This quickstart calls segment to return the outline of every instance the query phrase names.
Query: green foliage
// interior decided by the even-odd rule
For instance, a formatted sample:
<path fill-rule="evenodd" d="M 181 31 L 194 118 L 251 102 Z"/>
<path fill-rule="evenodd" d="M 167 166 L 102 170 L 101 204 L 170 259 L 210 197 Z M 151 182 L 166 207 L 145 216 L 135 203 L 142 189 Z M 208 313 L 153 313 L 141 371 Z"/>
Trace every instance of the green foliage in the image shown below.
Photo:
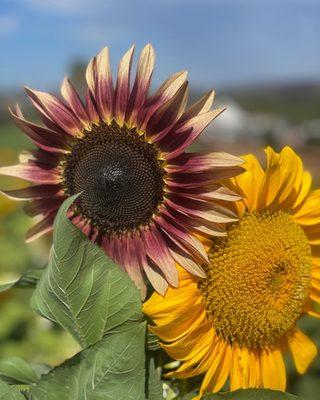
<path fill-rule="evenodd" d="M 245 390 L 239 390 L 232 392 L 224 393 L 208 394 L 203 396 L 203 400 L 304 400 L 300 397 L 298 397 L 291 394 L 285 393 L 279 391 L 275 391 L 267 389 L 247 389 Z"/>
<path fill-rule="evenodd" d="M 34 288 L 40 278 L 42 271 L 41 269 L 35 269 L 29 271 L 23 275 L 17 280 L 9 283 L 3 284 L 0 285 L 0 293 L 10 289 L 13 288 Z"/>
<path fill-rule="evenodd" d="M 58 214 L 55 221 L 53 244 L 49 265 L 42 276 L 32 299 L 33 308 L 43 316 L 59 324 L 70 332 L 79 343 L 85 348 L 103 338 L 110 330 L 114 330 L 124 324 L 141 320 L 142 316 L 140 295 L 138 290 L 127 275 L 97 246 L 88 240 L 83 233 L 70 222 L 65 215 L 68 208 L 74 200 L 76 196 L 65 201 Z"/>
<path fill-rule="evenodd" d="M 0 382 L 0 400 L 25 400 L 25 397 L 17 390 L 11 387 L 5 383 L 1 381 Z"/>
<path fill-rule="evenodd" d="M 55 221 L 53 243 L 50 260 L 48 266 L 42 275 L 32 298 L 33 308 L 43 316 L 57 323 L 70 332 L 81 345 L 85 349 L 60 366 L 52 370 L 29 390 L 32 400 L 106 400 L 110 399 L 135 400 L 146 400 L 146 387 L 151 395 L 150 400 L 158 400 L 162 397 L 155 397 L 159 392 L 159 384 L 153 367 L 147 375 L 145 366 L 146 324 L 142 319 L 140 293 L 131 280 L 102 250 L 88 240 L 66 217 L 66 213 L 75 196 L 65 201 L 60 209 Z M 146 382 L 150 374 L 150 383 Z"/>
<path fill-rule="evenodd" d="M 51 372 L 31 391 L 32 400 L 115 400 L 145 400 L 144 388 L 145 374 L 144 370 L 145 364 L 144 355 L 145 323 L 132 323 L 131 329 L 120 332 L 116 328 L 114 332 L 110 331 L 106 337 L 94 345 L 83 351 L 62 365 Z"/>
<path fill-rule="evenodd" d="M 0 379 L 8 383 L 13 384 L 32 384 L 38 381 L 41 375 L 30 365 L 19 357 L 11 357 L 6 359 L 0 360 Z"/>
<path fill-rule="evenodd" d="M 148 361 L 149 366 L 148 367 L 148 373 L 147 371 L 148 376 L 146 388 L 146 400 L 163 400 L 163 396 L 162 394 L 163 390 L 162 387 L 162 383 L 160 379 L 160 375 L 155 366 L 155 362 L 153 358 L 150 358 Z"/>

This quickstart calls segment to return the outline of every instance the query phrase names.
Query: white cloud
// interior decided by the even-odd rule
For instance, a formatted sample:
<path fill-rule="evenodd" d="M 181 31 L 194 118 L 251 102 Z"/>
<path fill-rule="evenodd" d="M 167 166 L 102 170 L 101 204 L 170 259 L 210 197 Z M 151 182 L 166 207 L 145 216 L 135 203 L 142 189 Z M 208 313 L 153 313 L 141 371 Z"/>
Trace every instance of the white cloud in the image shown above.
<path fill-rule="evenodd" d="M 20 21 L 16 15 L 0 15 L 0 37 L 7 35 L 14 31 L 18 29 Z"/>

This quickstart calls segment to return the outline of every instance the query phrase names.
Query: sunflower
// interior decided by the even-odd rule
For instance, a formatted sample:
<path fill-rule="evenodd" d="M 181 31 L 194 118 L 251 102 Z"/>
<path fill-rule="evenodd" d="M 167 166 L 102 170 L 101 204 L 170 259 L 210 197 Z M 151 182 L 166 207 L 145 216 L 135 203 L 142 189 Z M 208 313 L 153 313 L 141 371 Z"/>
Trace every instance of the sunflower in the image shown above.
<path fill-rule="evenodd" d="M 311 174 L 303 169 L 302 160 L 287 146 L 278 154 L 270 148 L 266 149 L 267 165 L 265 171 L 253 155 L 244 156 L 246 173 L 226 181 L 226 186 L 242 194 L 244 199 L 232 204 L 240 220 L 229 225 L 227 238 L 213 238 L 207 250 L 211 264 L 204 267 L 208 276 L 202 280 L 179 268 L 179 288 L 170 287 L 164 297 L 154 293 L 144 305 L 144 311 L 155 324 L 149 328 L 162 340 L 163 347 L 171 357 L 182 362 L 181 367 L 167 375 L 183 379 L 204 373 L 199 398 L 205 393 L 219 391 L 230 377 L 230 390 L 253 387 L 286 390 L 286 372 L 282 354 L 290 350 L 298 373 L 303 374 L 317 353 L 316 345 L 296 326 L 298 321 L 304 313 L 316 317 L 320 316 L 314 307 L 316 303 L 320 303 L 320 189 L 311 191 Z"/>
<path fill-rule="evenodd" d="M 145 274 L 157 291 L 164 294 L 169 284 L 178 286 L 178 273 L 175 265 L 176 261 L 196 276 L 206 276 L 198 264 L 208 262 L 207 253 L 195 233 L 204 232 L 213 235 L 225 235 L 225 224 L 235 220 L 235 215 L 228 209 L 216 203 L 216 199 L 233 200 L 237 198 L 231 191 L 220 186 L 218 180 L 240 174 L 242 160 L 226 153 L 185 153 L 186 149 L 200 134 L 209 123 L 221 113 L 222 109 L 211 110 L 215 92 L 209 91 L 187 110 L 188 84 L 185 71 L 174 74 L 152 95 L 148 96 L 155 56 L 152 46 L 148 45 L 143 48 L 138 64 L 136 76 L 131 89 L 130 76 L 134 45 L 126 52 L 120 62 L 116 84 L 112 81 L 108 48 L 104 49 L 90 61 L 86 71 L 87 90 L 85 104 L 68 79 L 64 80 L 61 88 L 62 100 L 50 94 L 26 88 L 27 94 L 43 120 L 43 125 L 38 125 L 26 120 L 18 106 L 10 110 L 15 121 L 37 147 L 29 153 L 23 153 L 19 165 L 0 168 L 0 173 L 25 179 L 35 184 L 25 189 L 3 192 L 8 196 L 15 199 L 32 200 L 26 207 L 26 212 L 32 216 L 40 216 L 40 221 L 27 233 L 27 240 L 30 241 L 51 230 L 56 213 L 62 202 L 69 196 L 81 193 L 69 214 L 70 219 L 93 241 L 102 247 L 106 253 L 123 267 L 145 294 Z"/>

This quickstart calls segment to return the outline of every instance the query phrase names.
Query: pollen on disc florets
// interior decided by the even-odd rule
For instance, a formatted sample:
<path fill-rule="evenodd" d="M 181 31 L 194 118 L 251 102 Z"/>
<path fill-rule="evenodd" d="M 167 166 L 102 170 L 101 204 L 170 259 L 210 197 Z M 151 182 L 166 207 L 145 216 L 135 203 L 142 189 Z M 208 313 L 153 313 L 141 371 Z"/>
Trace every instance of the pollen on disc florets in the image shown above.
<path fill-rule="evenodd" d="M 92 225 L 98 228 L 100 232 L 109 234 L 132 230 L 148 223 L 163 200 L 164 188 L 164 173 L 157 149 L 145 139 L 145 136 L 138 133 L 135 128 L 129 128 L 125 126 L 119 126 L 114 120 L 111 124 L 101 123 L 92 127 L 91 131 L 85 131 L 83 137 L 77 140 L 64 162 L 63 169 L 63 175 L 66 193 L 70 195 L 82 193 L 76 201 L 76 211 L 85 219 L 89 220 Z"/>
<path fill-rule="evenodd" d="M 293 329 L 297 320 L 301 315 L 309 293 L 311 282 L 311 249 L 304 232 L 300 226 L 292 221 L 290 215 L 282 211 L 272 213 L 266 212 L 246 214 L 239 223 L 232 224 L 228 231 L 228 237 L 215 240 L 209 254 L 211 265 L 206 267 L 207 278 L 200 282 L 199 286 L 204 297 L 208 318 L 212 321 L 217 334 L 230 343 L 236 343 L 241 347 L 252 349 L 272 347 L 283 337 Z"/>

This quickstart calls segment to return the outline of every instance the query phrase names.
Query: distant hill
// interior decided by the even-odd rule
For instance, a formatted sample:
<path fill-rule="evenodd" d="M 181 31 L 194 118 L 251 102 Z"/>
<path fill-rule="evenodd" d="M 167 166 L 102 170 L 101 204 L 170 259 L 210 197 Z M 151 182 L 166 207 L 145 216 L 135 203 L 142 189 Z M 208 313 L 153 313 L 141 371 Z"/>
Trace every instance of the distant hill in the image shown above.
<path fill-rule="evenodd" d="M 249 87 L 229 89 L 225 91 L 221 90 L 220 95 L 226 95 L 231 97 L 241 105 L 246 110 L 250 112 L 258 112 L 278 114 L 288 119 L 290 122 L 297 123 L 312 119 L 320 119 L 320 81 L 313 83 L 287 84 L 279 85 L 264 85 Z"/>

